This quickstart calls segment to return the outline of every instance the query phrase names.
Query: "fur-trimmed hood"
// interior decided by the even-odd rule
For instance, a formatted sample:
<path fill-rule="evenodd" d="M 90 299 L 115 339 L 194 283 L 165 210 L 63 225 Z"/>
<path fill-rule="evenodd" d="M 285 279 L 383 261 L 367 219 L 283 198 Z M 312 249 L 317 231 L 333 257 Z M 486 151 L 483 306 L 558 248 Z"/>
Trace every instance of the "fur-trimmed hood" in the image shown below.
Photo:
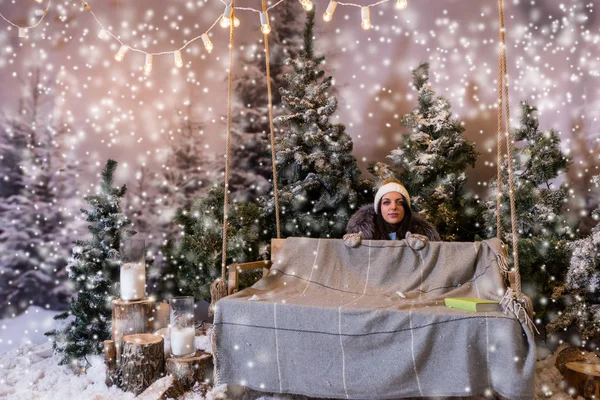
<path fill-rule="evenodd" d="M 357 233 L 362 232 L 365 239 L 372 239 L 375 231 L 376 212 L 373 208 L 372 203 L 359 208 L 349 220 L 346 229 L 346 233 Z M 427 236 L 432 241 L 439 241 L 441 240 L 440 236 L 435 227 L 418 214 L 414 212 L 412 214 L 412 222 L 409 231 L 414 234 L 419 234 Z"/>

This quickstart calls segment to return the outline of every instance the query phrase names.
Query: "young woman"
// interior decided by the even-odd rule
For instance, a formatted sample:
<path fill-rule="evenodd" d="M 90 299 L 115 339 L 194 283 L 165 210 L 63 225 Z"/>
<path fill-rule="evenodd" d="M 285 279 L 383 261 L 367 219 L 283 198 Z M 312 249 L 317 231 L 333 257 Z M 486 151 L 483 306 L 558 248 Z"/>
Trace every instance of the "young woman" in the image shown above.
<path fill-rule="evenodd" d="M 404 239 L 407 233 L 425 235 L 430 241 L 440 241 L 441 239 L 435 227 L 417 214 L 412 212 L 410 206 L 410 197 L 407 191 L 399 181 L 392 179 L 385 181 L 376 194 L 373 206 L 369 205 L 363 206 L 352 216 L 347 225 L 347 234 L 362 234 L 362 239 L 387 240 L 399 240 Z"/>

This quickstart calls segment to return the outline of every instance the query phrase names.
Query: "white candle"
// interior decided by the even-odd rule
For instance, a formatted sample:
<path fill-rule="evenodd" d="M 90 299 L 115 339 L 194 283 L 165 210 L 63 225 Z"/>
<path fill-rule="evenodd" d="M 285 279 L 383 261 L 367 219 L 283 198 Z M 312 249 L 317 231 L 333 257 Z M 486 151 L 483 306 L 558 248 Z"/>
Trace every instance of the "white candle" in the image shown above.
<path fill-rule="evenodd" d="M 140 263 L 126 263 L 122 265 L 120 272 L 120 287 L 121 299 L 126 301 L 143 299 L 145 296 L 145 285 L 146 281 L 145 270 L 145 266 Z"/>
<path fill-rule="evenodd" d="M 171 344 L 171 354 L 175 356 L 179 356 L 191 354 L 195 354 L 195 327 L 187 327 L 185 328 L 171 328 L 170 340 Z"/>

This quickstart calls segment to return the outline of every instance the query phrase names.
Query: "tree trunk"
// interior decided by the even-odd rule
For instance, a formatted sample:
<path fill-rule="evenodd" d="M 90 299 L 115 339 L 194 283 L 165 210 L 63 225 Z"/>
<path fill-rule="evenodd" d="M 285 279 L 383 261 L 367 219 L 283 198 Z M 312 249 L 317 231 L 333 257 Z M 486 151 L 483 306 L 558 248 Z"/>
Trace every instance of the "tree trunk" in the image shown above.
<path fill-rule="evenodd" d="M 117 368 L 116 355 L 116 351 L 115 342 L 112 340 L 104 340 L 104 354 L 105 358 L 104 360 L 106 368 L 106 378 L 105 382 L 108 388 L 118 383 L 119 375 L 119 371 Z"/>
<path fill-rule="evenodd" d="M 183 387 L 187 390 L 191 390 L 195 385 L 197 381 L 200 385 L 204 384 L 212 371 L 212 355 L 198 350 L 194 356 L 178 358 L 174 357 L 167 358 L 165 366 L 166 373 L 173 376 L 183 384 Z"/>
<path fill-rule="evenodd" d="M 570 362 L 566 364 L 566 368 L 576 377 L 572 380 L 577 382 L 573 385 L 579 394 L 580 395 L 587 399 L 596 398 L 596 399 L 600 398 L 600 364 L 594 364 L 582 362 Z"/>
<path fill-rule="evenodd" d="M 181 383 L 172 376 L 165 376 L 155 382 L 136 398 L 136 400 L 150 400 L 167 399 L 171 398 L 175 399 L 181 396 L 186 392 Z"/>
<path fill-rule="evenodd" d="M 155 300 L 148 298 L 136 301 L 123 301 L 119 299 L 112 300 L 112 339 L 115 343 L 116 351 L 116 358 L 117 364 L 120 360 L 122 346 L 121 341 L 123 336 L 135 334 L 150 333 L 153 331 L 153 320 L 155 308 Z"/>
<path fill-rule="evenodd" d="M 122 337 L 122 350 L 120 366 L 121 378 L 119 383 L 119 387 L 124 390 L 139 395 L 154 382 L 164 375 L 164 342 L 162 337 L 149 334 L 135 334 L 133 335 L 127 335 Z"/>

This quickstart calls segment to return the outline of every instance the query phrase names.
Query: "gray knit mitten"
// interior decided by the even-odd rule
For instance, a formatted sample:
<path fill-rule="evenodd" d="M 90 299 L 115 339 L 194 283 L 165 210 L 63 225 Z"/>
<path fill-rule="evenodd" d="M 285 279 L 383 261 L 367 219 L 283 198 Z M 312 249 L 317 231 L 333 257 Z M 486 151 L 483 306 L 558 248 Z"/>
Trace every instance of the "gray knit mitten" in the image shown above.
<path fill-rule="evenodd" d="M 360 233 L 352 233 L 346 234 L 343 236 L 343 240 L 345 245 L 352 248 L 356 247 L 361 244 L 362 240 L 364 237 L 363 232 L 358 232 Z"/>
<path fill-rule="evenodd" d="M 429 241 L 428 237 L 420 234 L 413 234 L 409 232 L 407 232 L 405 238 L 409 247 L 410 247 L 414 250 L 420 250 L 427 246 L 429 242 Z"/>

